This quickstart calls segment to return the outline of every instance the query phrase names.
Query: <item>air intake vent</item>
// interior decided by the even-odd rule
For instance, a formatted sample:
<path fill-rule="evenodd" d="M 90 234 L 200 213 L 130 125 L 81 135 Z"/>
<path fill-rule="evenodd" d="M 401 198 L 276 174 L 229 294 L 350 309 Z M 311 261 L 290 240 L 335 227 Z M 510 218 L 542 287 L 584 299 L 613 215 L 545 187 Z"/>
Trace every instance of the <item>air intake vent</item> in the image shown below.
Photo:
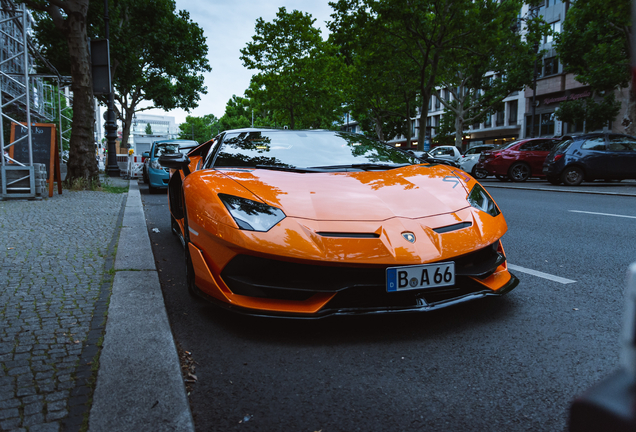
<path fill-rule="evenodd" d="M 317 234 L 324 237 L 343 238 L 379 238 L 381 235 L 374 233 L 354 233 L 332 232 L 317 232 Z"/>
<path fill-rule="evenodd" d="M 458 230 L 466 228 L 472 226 L 472 222 L 462 222 L 460 223 L 451 225 L 443 227 L 440 227 L 432 230 L 439 234 Z"/>

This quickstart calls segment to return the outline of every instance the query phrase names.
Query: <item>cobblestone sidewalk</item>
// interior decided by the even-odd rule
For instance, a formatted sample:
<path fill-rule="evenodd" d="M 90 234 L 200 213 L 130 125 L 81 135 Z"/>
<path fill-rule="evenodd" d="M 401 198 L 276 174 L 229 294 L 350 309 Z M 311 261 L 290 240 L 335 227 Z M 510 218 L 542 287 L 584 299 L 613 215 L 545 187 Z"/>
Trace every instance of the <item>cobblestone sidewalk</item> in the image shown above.
<path fill-rule="evenodd" d="M 0 431 L 38 431 L 79 430 L 88 417 L 89 404 L 98 365 L 95 360 L 103 334 L 112 279 L 111 270 L 125 202 L 126 194 L 87 191 L 77 192 L 64 190 L 62 195 L 38 201 L 0 201 Z"/>

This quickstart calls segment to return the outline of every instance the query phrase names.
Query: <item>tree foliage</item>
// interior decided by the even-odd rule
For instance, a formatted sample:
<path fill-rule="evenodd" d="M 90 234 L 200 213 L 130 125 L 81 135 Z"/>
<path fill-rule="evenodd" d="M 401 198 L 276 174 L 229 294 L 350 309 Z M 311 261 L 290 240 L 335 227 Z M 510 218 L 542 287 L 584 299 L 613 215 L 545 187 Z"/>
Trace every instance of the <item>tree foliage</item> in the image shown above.
<path fill-rule="evenodd" d="M 282 6 L 272 22 L 265 22 L 262 18 L 256 19 L 255 34 L 245 48 L 241 49 L 241 59 L 246 68 L 258 71 L 252 78 L 246 94 L 258 110 L 271 113 L 273 121 L 279 125 L 286 125 L 292 129 L 303 128 L 329 128 L 340 118 L 343 99 L 341 82 L 342 64 L 333 46 L 323 40 L 319 30 L 313 26 L 315 20 L 309 15 L 296 10 L 289 12 Z"/>
<path fill-rule="evenodd" d="M 177 11 L 174 0 L 109 0 L 111 70 L 119 118 L 122 122 L 123 130 L 122 143 L 127 143 L 134 114 L 147 109 L 160 108 L 167 110 L 178 108 L 188 110 L 197 106 L 201 93 L 206 93 L 202 73 L 211 70 L 207 58 L 207 46 L 203 31 L 190 17 L 187 11 Z M 60 32 L 47 15 L 39 15 L 36 19 L 35 35 L 46 58 L 63 74 L 73 66 L 67 50 L 61 49 Z M 104 10 L 102 2 L 90 2 L 86 25 L 87 35 L 92 38 L 104 38 Z M 143 101 L 151 102 L 152 106 L 140 107 Z M 105 96 L 100 98 L 101 102 L 106 102 Z"/>
<path fill-rule="evenodd" d="M 595 95 L 630 86 L 631 71 L 629 65 L 631 42 L 631 2 L 627 0 L 618 0 L 610 2 L 603 0 L 578 0 L 573 2 L 564 20 L 562 32 L 554 37 L 557 51 L 566 71 L 575 74 L 577 81 L 589 85 Z M 602 102 L 589 101 L 584 104 L 573 101 L 563 102 L 559 110 L 561 118 L 566 119 L 570 112 L 583 112 L 587 124 L 594 124 L 599 118 L 590 116 L 601 111 L 606 125 L 608 112 L 603 110 L 609 108 L 613 116 L 608 120 L 612 122 L 618 113 L 616 109 L 617 102 L 604 95 Z M 636 134 L 636 112 L 633 93 L 631 90 L 627 113 L 623 122 L 628 133 Z"/>
<path fill-rule="evenodd" d="M 211 113 L 202 117 L 187 116 L 185 122 L 179 125 L 180 132 L 178 137 L 181 139 L 195 140 L 200 144 L 210 140 L 220 132 L 220 128 L 219 119 Z"/>

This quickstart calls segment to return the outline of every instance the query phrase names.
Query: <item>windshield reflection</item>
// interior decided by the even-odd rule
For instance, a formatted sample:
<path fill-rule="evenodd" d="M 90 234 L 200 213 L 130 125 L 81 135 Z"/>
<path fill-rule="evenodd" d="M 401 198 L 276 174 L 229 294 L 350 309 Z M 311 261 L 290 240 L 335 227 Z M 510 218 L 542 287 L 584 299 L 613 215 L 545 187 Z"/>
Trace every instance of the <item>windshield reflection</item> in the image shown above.
<path fill-rule="evenodd" d="M 267 165 L 281 168 L 298 169 L 305 169 L 327 167 L 335 167 L 366 164 L 379 164 L 376 168 L 399 166 L 421 163 L 418 159 L 386 144 L 356 134 L 328 131 L 273 131 L 267 131 L 232 133 L 225 136 L 212 166 L 217 167 L 253 167 Z"/>

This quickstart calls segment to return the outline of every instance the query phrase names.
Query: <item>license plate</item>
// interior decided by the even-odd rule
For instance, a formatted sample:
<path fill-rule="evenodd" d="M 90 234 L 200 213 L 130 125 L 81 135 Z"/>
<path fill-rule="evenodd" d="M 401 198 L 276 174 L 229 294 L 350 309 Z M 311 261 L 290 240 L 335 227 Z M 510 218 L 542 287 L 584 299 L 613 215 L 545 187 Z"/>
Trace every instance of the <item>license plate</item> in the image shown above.
<path fill-rule="evenodd" d="M 451 286 L 455 284 L 455 275 L 454 262 L 445 262 L 441 263 L 411 266 L 393 267 L 387 268 L 386 273 L 387 292 L 434 288 L 446 286 Z"/>

